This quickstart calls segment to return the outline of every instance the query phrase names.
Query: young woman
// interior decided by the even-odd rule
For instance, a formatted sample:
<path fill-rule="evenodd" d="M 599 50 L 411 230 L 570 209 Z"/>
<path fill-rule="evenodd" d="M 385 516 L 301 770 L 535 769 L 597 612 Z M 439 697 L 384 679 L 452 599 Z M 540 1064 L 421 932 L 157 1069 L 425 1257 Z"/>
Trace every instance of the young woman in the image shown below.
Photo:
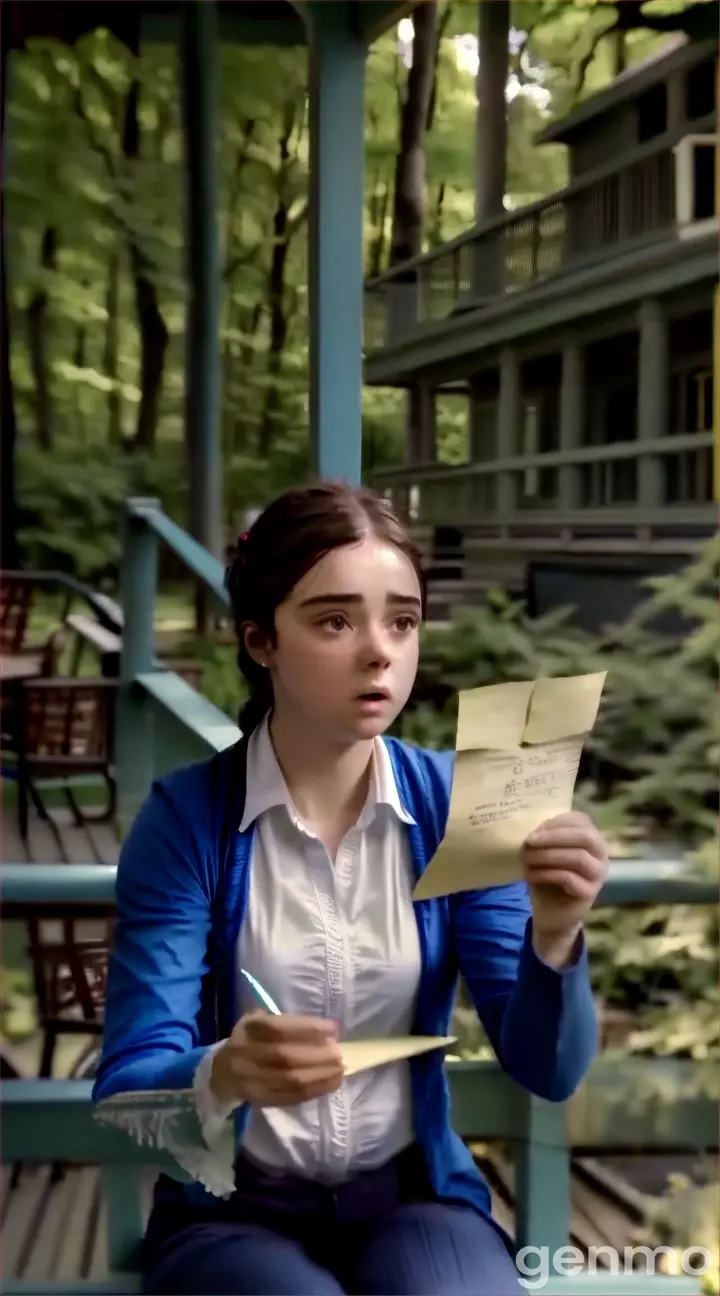
<path fill-rule="evenodd" d="M 596 1048 L 596 1027 L 582 923 L 606 876 L 606 847 L 590 820 L 573 812 L 546 823 L 524 847 L 525 882 L 414 904 L 412 888 L 442 839 L 448 812 L 454 754 L 423 751 L 382 736 L 407 702 L 415 678 L 425 595 L 420 559 L 387 502 L 371 493 L 323 482 L 287 493 L 268 507 L 242 540 L 227 579 L 239 638 L 239 663 L 250 689 L 237 748 L 156 782 L 124 845 L 117 879 L 118 917 L 109 977 L 104 1047 L 95 1099 L 141 1090 L 191 1090 L 195 1124 L 170 1106 L 152 1120 L 128 1101 L 122 1120 L 138 1138 L 162 1142 L 193 1182 L 160 1177 L 145 1240 L 144 1290 L 155 1293 L 205 1293 L 508 1296 L 522 1291 L 509 1241 L 491 1218 L 488 1188 L 451 1124 L 441 1051 L 345 1078 L 338 1041 L 447 1032 L 458 975 L 462 974 L 501 1064 L 520 1085 L 545 1099 L 562 1101 L 577 1088 Z M 243 972 L 249 972 L 281 1010 L 267 1013 Z"/>

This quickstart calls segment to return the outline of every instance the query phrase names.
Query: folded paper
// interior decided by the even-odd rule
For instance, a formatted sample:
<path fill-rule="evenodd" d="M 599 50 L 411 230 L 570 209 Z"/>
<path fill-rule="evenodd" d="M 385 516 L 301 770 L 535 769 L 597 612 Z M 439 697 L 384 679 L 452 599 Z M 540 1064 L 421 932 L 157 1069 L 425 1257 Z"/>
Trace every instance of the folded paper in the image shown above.
<path fill-rule="evenodd" d="M 341 1049 L 346 1075 L 351 1076 L 372 1068 L 403 1060 L 426 1052 L 445 1047 L 454 1042 L 456 1037 L 411 1036 L 402 1038 L 392 1038 L 384 1040 L 365 1041 L 361 1040 L 341 1042 Z"/>
<path fill-rule="evenodd" d="M 414 889 L 417 900 L 518 881 L 522 878 L 521 849 L 526 837 L 545 820 L 570 810 L 584 741 L 595 723 L 607 672 L 495 685 L 459 693 L 455 767 L 447 829 L 441 845 Z"/>

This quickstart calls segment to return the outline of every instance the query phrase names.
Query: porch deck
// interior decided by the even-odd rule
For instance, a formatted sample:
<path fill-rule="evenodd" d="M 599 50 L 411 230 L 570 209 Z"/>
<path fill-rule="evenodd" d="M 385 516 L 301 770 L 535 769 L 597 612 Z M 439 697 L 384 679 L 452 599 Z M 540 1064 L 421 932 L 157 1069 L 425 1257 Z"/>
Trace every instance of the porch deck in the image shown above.
<path fill-rule="evenodd" d="M 100 1282 L 108 1276 L 107 1219 L 98 1166 L 68 1166 L 59 1171 L 51 1166 L 30 1166 L 6 1168 L 0 1245 L 3 1255 L 3 1280 L 39 1283 L 62 1282 L 66 1290 L 75 1280 Z M 623 1255 L 624 1248 L 643 1243 L 647 1201 L 652 1201 L 613 1171 L 584 1156 L 573 1164 L 571 1242 L 587 1256 L 588 1248 L 608 1245 Z M 512 1234 L 515 1230 L 514 1174 L 511 1163 L 496 1149 L 478 1145 L 477 1161 L 490 1183 L 495 1217 Z M 144 1220 L 149 1212 L 154 1174 L 150 1169 L 141 1181 Z M 644 1162 L 655 1158 L 639 1158 L 638 1171 L 642 1173 Z M 678 1158 L 687 1163 L 692 1158 Z"/>

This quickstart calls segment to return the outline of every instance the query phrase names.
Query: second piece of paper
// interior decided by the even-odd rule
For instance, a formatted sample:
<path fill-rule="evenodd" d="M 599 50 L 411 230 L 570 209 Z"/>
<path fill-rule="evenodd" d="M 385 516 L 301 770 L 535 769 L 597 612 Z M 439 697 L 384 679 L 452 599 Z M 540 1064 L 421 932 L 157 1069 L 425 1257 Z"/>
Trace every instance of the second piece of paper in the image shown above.
<path fill-rule="evenodd" d="M 457 750 L 448 825 L 440 847 L 415 888 L 415 898 L 420 899 L 508 883 L 522 878 L 521 847 L 526 837 L 546 819 L 571 809 L 583 741 L 595 722 L 605 679 L 605 672 L 582 676 L 512 683 L 462 692 L 459 699 Z"/>

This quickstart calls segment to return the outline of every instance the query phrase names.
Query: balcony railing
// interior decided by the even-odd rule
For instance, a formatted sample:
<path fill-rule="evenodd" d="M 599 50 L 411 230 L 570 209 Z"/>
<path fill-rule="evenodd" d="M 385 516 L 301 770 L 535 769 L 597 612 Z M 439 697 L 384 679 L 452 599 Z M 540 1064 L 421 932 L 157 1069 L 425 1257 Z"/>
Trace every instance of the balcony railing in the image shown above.
<path fill-rule="evenodd" d="M 406 262 L 367 282 L 365 293 L 365 348 L 368 353 L 407 339 L 415 330 L 458 312 L 500 302 L 507 297 L 573 269 L 675 236 L 679 218 L 696 220 L 704 214 L 685 191 L 690 174 L 685 145 L 715 147 L 712 138 L 693 136 L 690 140 L 653 142 L 640 148 L 623 165 L 596 169 L 553 195 L 473 229 L 428 254 Z"/>
<path fill-rule="evenodd" d="M 716 508 L 712 505 L 712 432 L 667 436 L 651 441 L 624 442 L 455 465 L 432 464 L 392 467 L 372 474 L 372 485 L 389 496 L 401 515 L 420 525 L 487 526 L 534 531 L 546 524 L 553 527 L 598 524 L 605 530 L 615 521 L 634 528 L 652 526 L 671 535 L 687 527 L 709 533 L 717 526 Z M 638 488 L 643 463 L 653 459 L 659 466 L 659 498 L 651 505 L 640 502 Z M 568 504 L 563 487 L 562 474 L 572 474 Z"/>

